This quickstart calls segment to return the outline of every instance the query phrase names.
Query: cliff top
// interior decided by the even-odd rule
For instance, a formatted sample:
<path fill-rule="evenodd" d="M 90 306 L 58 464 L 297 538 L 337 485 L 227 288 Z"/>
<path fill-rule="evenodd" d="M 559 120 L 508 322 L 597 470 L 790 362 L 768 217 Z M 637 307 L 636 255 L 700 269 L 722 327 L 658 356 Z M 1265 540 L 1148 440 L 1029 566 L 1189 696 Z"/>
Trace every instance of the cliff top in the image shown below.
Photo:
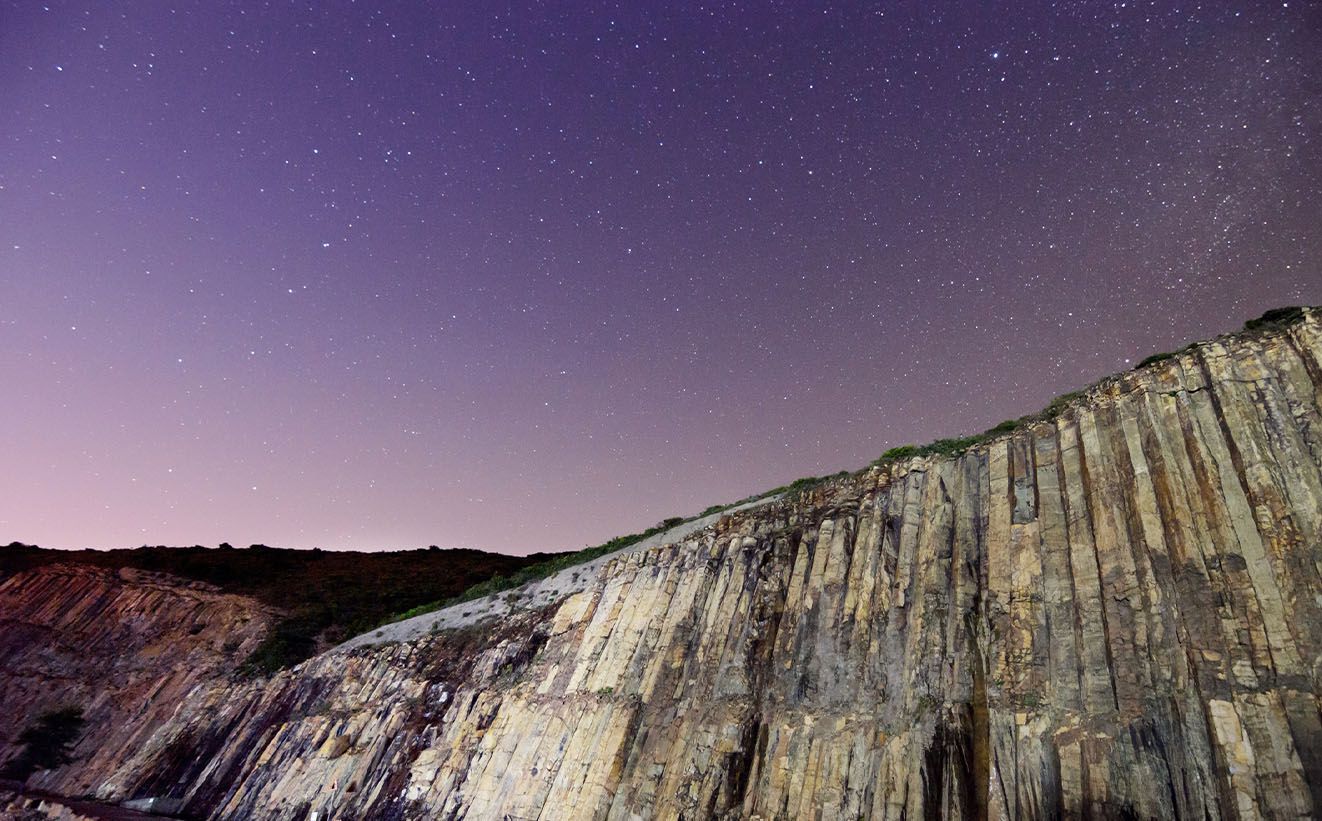
<path fill-rule="evenodd" d="M 1305 319 L 1316 319 L 1322 309 L 1296 306 L 1274 309 L 1245 323 L 1239 331 L 1144 358 L 1132 371 L 1108 376 L 1086 388 L 1057 397 L 1040 411 L 1003 422 L 977 434 L 891 448 L 863 468 L 820 477 L 806 477 L 731 504 L 711 506 L 695 517 L 669 519 L 651 529 L 574 553 L 515 556 L 471 550 L 420 550 L 374 553 L 282 549 L 256 545 L 244 550 L 229 549 L 148 547 L 106 551 L 57 551 L 16 543 L 0 549 L 0 577 L 36 567 L 63 562 L 158 572 L 213 585 L 226 592 L 248 595 L 287 614 L 246 665 L 254 672 L 269 672 L 305 659 L 330 644 L 356 636 L 352 644 L 410 637 L 422 631 L 462 626 L 519 608 L 540 607 L 569 595 L 614 554 L 677 541 L 714 523 L 726 513 L 784 496 L 793 497 L 831 480 L 894 467 L 918 457 L 955 456 L 1033 424 L 1050 421 L 1137 371 L 1152 368 L 1200 346 L 1278 333 Z"/>
<path fill-rule="evenodd" d="M 1271 335 L 1322 312 L 1322 308 L 1294 306 L 1269 310 L 1259 317 L 1246 322 L 1240 330 L 1203 341 L 1190 343 L 1178 351 L 1150 354 L 1129 371 L 1107 376 L 1087 387 L 1055 398 L 1041 411 L 1002 422 L 978 434 L 939 439 L 923 445 L 910 444 L 892 448 L 861 469 L 823 476 L 805 477 L 728 505 L 715 505 L 689 520 L 670 520 L 644 534 L 619 538 L 597 548 L 559 556 L 524 568 L 511 576 L 494 578 L 478 584 L 454 599 L 417 607 L 396 617 L 393 621 L 345 642 L 344 649 L 381 642 L 413 640 L 433 631 L 461 628 L 517 612 L 544 608 L 585 588 L 601 566 L 619 555 L 678 542 L 714 524 L 725 515 L 765 504 L 780 497 L 790 500 L 832 480 L 855 477 L 872 470 L 890 470 L 922 457 L 954 457 L 1034 424 L 1049 422 L 1136 373 L 1159 365 L 1204 345 Z"/>

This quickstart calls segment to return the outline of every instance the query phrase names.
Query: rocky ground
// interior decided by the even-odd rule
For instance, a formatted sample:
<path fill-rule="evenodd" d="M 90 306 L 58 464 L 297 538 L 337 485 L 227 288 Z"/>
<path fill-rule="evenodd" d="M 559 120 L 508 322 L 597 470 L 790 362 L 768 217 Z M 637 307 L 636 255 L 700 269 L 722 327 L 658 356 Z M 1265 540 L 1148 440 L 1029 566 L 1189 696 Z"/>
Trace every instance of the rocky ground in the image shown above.
<path fill-rule="evenodd" d="M 74 799 L 21 789 L 16 785 L 0 786 L 0 818 L 9 821 L 148 821 L 159 820 L 161 816 L 147 814 L 122 807 L 88 800 Z"/>
<path fill-rule="evenodd" d="M 129 569 L 112 570 L 80 565 L 44 566 L 0 580 L 0 700 L 5 715 L 0 724 L 0 760 L 13 756 L 17 734 L 42 712 L 67 705 L 82 708 L 87 727 L 73 752 L 80 764 L 57 778 L 61 790 L 74 795 L 94 792 L 102 771 L 167 721 L 197 685 L 222 679 L 263 639 L 274 617 L 273 611 L 249 598 L 224 594 L 210 585 Z"/>
<path fill-rule="evenodd" d="M 541 579 L 508 591 L 439 609 L 435 611 L 389 624 L 360 635 L 340 645 L 338 651 L 388 642 L 413 641 L 438 632 L 471 627 L 495 620 L 510 618 L 519 613 L 548 607 L 590 587 L 605 565 L 627 555 L 667 544 L 673 544 L 709 527 L 728 514 L 768 504 L 778 498 L 777 493 L 741 504 L 721 512 L 698 517 L 648 537 L 619 551 L 570 567 Z"/>

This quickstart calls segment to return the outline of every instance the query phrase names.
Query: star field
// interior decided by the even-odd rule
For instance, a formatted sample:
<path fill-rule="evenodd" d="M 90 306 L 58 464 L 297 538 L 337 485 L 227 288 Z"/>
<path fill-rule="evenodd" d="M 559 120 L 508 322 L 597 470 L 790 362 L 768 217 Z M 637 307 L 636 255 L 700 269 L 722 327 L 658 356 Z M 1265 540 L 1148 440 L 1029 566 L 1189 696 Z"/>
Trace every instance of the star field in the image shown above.
<path fill-rule="evenodd" d="M 233 542 L 364 549 L 442 544 L 518 552 L 575 548 L 808 475 L 861 466 L 889 446 L 984 429 L 1148 355 L 1231 329 L 1270 306 L 1322 303 L 1322 10 L 1299 2 L 1030 2 L 1011 4 L 310 3 L 306 2 L 0 4 L 0 437 L 8 477 L 0 491 L 0 537 L 62 547 Z"/>

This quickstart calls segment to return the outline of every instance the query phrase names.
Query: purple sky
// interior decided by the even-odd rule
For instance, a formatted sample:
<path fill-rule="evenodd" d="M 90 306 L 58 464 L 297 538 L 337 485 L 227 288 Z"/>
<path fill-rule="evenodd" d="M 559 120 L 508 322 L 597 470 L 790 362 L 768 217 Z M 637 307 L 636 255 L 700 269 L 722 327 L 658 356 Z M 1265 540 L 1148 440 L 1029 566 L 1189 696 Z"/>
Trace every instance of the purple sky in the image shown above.
<path fill-rule="evenodd" d="M 882 4 L 883 11 L 801 5 L 244 2 L 96 2 L 0 2 L 0 504 L 0 538 L 64 547 L 233 542 L 371 549 L 439 544 L 517 552 L 577 548 L 807 475 L 861 466 L 889 446 L 984 429 L 1156 351 L 1233 328 L 1269 306 L 1322 302 L 1322 14 L 1310 2 Z"/>

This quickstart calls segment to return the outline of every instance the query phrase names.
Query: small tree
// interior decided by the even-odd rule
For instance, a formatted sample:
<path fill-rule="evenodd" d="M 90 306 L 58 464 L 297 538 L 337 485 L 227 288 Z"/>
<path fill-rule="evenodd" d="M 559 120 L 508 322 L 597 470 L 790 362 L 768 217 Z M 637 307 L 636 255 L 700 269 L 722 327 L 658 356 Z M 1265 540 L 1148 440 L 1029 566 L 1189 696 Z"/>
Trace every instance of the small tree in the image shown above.
<path fill-rule="evenodd" d="M 3 777 L 24 781 L 36 771 L 56 768 L 72 761 L 70 749 L 81 733 L 85 721 L 80 707 L 67 707 L 42 714 L 19 735 L 18 742 L 25 747 L 18 756 L 5 764 L 3 768 Z"/>

